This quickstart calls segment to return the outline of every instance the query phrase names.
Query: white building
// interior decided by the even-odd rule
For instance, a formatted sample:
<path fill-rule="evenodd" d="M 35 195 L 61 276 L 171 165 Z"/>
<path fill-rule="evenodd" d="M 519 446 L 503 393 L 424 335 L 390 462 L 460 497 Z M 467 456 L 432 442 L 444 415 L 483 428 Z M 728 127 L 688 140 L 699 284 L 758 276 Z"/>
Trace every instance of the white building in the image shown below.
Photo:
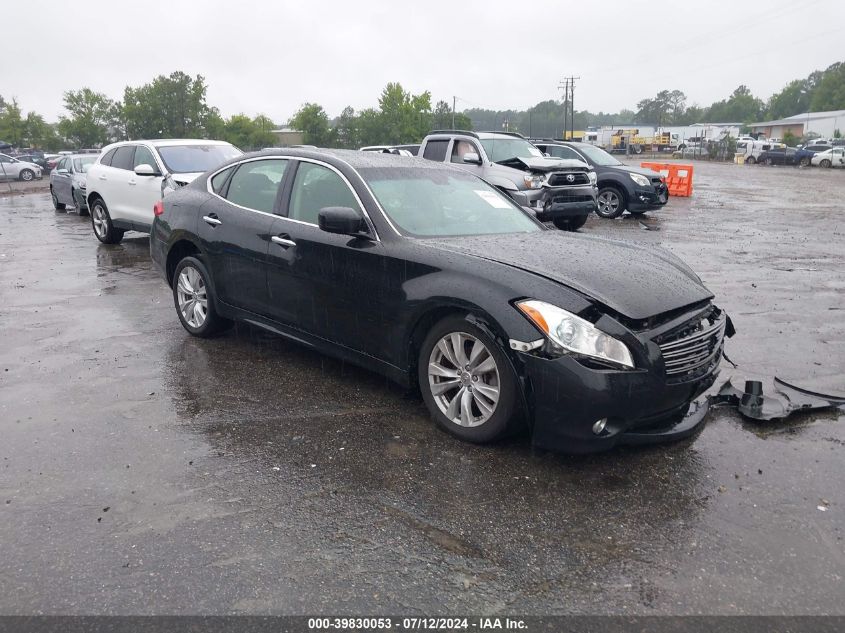
<path fill-rule="evenodd" d="M 783 138 L 787 131 L 799 138 L 809 135 L 817 135 L 824 138 L 830 138 L 834 136 L 836 129 L 845 135 L 845 109 L 836 111 L 816 112 L 808 112 L 777 120 L 754 123 L 749 126 L 754 133 L 759 133 L 768 138 Z"/>

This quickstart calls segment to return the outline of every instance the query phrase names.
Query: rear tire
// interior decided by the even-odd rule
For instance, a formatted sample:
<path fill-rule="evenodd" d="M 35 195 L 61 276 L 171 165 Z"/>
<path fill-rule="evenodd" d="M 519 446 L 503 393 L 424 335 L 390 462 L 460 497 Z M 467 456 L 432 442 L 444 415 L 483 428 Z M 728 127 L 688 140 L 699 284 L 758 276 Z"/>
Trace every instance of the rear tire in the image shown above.
<path fill-rule="evenodd" d="M 449 316 L 437 323 L 428 333 L 421 347 L 418 362 L 418 378 L 420 390 L 431 415 L 440 427 L 463 440 L 475 443 L 487 443 L 502 437 L 514 426 L 518 405 L 518 384 L 512 368 L 503 350 L 485 332 L 460 316 Z"/>
<path fill-rule="evenodd" d="M 825 168 L 830 168 L 832 164 L 830 160 L 826 159 L 823 159 L 820 163 L 820 167 Z"/>
<path fill-rule="evenodd" d="M 57 197 L 52 187 L 50 189 L 51 197 L 54 208 L 55 211 L 65 210 L 65 204 L 59 202 Z"/>
<path fill-rule="evenodd" d="M 614 186 L 607 186 L 600 189 L 598 193 L 597 200 L 596 214 L 600 217 L 607 219 L 614 219 L 620 216 L 624 213 L 626 205 L 624 194 L 619 189 Z"/>
<path fill-rule="evenodd" d="M 210 274 L 203 263 L 197 257 L 189 256 L 182 259 L 178 264 L 174 272 L 172 289 L 175 307 L 180 321 L 185 330 L 195 337 L 205 338 L 213 336 L 231 325 L 231 321 L 220 317 L 215 308 L 215 298 Z"/>
<path fill-rule="evenodd" d="M 584 216 L 561 218 L 555 218 L 552 222 L 557 229 L 565 231 L 575 231 L 582 227 L 586 222 L 588 216 L 584 215 Z"/>
<path fill-rule="evenodd" d="M 765 164 L 768 166 L 772 166 L 773 164 L 773 160 L 772 158 L 768 158 L 765 160 Z"/>
<path fill-rule="evenodd" d="M 800 165 L 805 167 L 810 165 L 810 158 L 808 157 L 805 157 L 801 158 L 799 163 Z"/>
<path fill-rule="evenodd" d="M 114 227 L 105 203 L 101 198 L 95 198 L 92 204 L 91 214 L 92 228 L 96 237 L 104 244 L 118 244 L 123 238 L 125 231 Z"/>
<path fill-rule="evenodd" d="M 756 164 L 757 161 L 756 160 L 753 156 L 751 156 L 746 159 L 745 163 L 748 164 L 752 165 Z"/>

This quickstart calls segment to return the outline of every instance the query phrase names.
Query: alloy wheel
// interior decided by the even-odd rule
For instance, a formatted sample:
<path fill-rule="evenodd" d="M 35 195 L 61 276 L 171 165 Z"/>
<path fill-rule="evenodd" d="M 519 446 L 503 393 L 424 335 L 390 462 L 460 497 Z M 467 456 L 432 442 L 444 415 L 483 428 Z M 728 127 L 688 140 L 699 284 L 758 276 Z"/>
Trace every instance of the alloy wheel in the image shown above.
<path fill-rule="evenodd" d="M 34 176 L 34 174 L 29 170 L 24 170 L 21 174 L 21 179 L 24 181 L 29 181 L 33 180 Z"/>
<path fill-rule="evenodd" d="M 100 203 L 98 203 L 93 206 L 92 213 L 92 220 L 95 232 L 99 238 L 104 239 L 108 231 L 108 222 L 105 211 Z"/>
<path fill-rule="evenodd" d="M 198 270 L 191 266 L 186 266 L 181 270 L 177 283 L 177 298 L 180 311 L 186 323 L 194 328 L 200 328 L 205 322 L 208 312 L 208 304 L 207 291 L 204 280 Z"/>
<path fill-rule="evenodd" d="M 441 338 L 431 351 L 428 367 L 429 387 L 434 400 L 440 410 L 451 422 L 464 427 L 477 427 L 487 422 L 496 410 L 500 395 L 500 381 L 499 370 L 495 359 L 484 343 L 470 334 L 462 332 L 453 332 Z"/>
<path fill-rule="evenodd" d="M 621 202 L 619 196 L 613 191 L 608 190 L 602 192 L 597 199 L 597 203 L 601 214 L 606 215 L 615 214 L 618 210 Z"/>

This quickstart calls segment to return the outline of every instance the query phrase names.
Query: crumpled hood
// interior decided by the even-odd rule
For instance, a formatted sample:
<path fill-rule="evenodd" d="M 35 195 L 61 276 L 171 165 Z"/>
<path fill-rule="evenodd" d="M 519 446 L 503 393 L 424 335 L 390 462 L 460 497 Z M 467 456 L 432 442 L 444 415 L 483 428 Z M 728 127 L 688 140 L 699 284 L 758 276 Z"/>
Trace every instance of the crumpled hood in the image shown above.
<path fill-rule="evenodd" d="M 551 157 L 514 157 L 503 161 L 497 161 L 496 164 L 508 167 L 525 170 L 526 168 L 532 171 L 542 172 L 563 171 L 587 171 L 591 168 L 582 161 L 575 159 L 563 159 Z"/>
<path fill-rule="evenodd" d="M 445 238 L 423 241 L 433 247 L 474 256 L 512 266 L 547 278 L 569 287 L 632 319 L 645 319 L 714 297 L 691 269 L 672 253 L 661 248 L 645 247 L 621 241 L 549 230 L 535 233 Z"/>

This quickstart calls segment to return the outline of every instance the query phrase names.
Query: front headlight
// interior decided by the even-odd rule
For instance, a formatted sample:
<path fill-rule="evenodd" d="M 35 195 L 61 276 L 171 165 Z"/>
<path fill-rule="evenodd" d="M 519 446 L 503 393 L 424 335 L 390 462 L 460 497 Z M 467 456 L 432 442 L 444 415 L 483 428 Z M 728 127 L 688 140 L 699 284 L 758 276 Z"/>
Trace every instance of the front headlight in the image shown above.
<path fill-rule="evenodd" d="M 630 173 L 631 179 L 637 184 L 643 187 L 649 186 L 650 182 L 648 178 L 640 174 Z"/>
<path fill-rule="evenodd" d="M 595 186 L 597 183 L 597 176 L 595 172 L 596 171 L 591 171 L 589 172 L 588 173 L 588 177 L 591 185 Z"/>
<path fill-rule="evenodd" d="M 540 189 L 543 185 L 545 181 L 545 177 L 540 174 L 526 174 L 524 177 L 524 182 L 526 187 L 530 189 Z"/>
<path fill-rule="evenodd" d="M 612 362 L 628 368 L 634 368 L 633 358 L 629 349 L 624 343 L 601 331 L 588 321 L 556 306 L 538 300 L 526 300 L 516 303 L 517 308 L 539 329 L 554 342 L 568 351 Z"/>

